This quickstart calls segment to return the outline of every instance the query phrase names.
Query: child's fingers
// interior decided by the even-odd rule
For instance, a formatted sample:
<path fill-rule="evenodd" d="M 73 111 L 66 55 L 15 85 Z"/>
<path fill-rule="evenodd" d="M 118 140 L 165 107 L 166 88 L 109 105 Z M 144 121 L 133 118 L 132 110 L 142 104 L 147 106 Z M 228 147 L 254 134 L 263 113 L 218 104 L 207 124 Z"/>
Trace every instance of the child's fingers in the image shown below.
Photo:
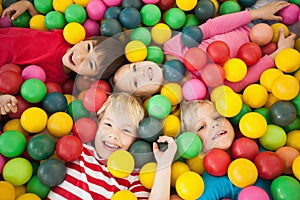
<path fill-rule="evenodd" d="M 158 144 L 155 142 L 153 142 L 153 152 L 155 153 L 159 151 Z"/>
<path fill-rule="evenodd" d="M 165 142 L 170 143 L 174 141 L 175 140 L 171 137 L 167 136 L 160 136 L 157 141 L 157 142 L 161 142 L 161 143 Z"/>
<path fill-rule="evenodd" d="M 12 113 L 16 113 L 18 109 L 16 105 L 15 106 L 11 104 L 7 105 L 9 106 L 10 110 Z"/>

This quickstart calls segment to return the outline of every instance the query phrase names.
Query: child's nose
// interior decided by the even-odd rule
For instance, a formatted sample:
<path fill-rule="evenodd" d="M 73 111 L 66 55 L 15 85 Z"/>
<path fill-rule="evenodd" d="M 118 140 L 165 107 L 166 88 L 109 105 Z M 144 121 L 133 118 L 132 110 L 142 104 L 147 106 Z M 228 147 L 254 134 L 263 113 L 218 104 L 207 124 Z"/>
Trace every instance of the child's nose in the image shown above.
<path fill-rule="evenodd" d="M 112 132 L 108 135 L 109 139 L 114 140 L 118 140 L 119 138 L 117 131 L 114 131 Z"/>

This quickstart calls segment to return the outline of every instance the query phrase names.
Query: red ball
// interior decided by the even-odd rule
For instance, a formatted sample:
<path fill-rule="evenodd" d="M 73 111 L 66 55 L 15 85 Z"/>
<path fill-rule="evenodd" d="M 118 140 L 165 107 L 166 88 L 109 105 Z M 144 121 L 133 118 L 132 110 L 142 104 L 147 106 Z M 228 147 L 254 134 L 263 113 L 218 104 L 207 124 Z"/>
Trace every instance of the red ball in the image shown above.
<path fill-rule="evenodd" d="M 93 120 L 89 118 L 84 118 L 86 117 L 78 119 L 74 124 L 72 130 L 75 136 L 79 137 L 81 141 L 85 143 L 87 142 L 91 142 L 95 137 L 97 130 L 98 126 L 96 122 Z"/>
<path fill-rule="evenodd" d="M 210 174 L 214 176 L 222 176 L 226 174 L 227 172 L 227 170 L 231 162 L 231 161 L 230 157 L 228 153 L 221 149 L 212 149 L 212 150 L 208 152 L 205 156 L 203 161 L 205 170 Z"/>
<path fill-rule="evenodd" d="M 261 48 L 262 52 L 262 56 L 267 55 L 269 55 L 273 53 L 277 48 L 277 43 L 273 42 L 270 43 L 262 47 Z"/>
<path fill-rule="evenodd" d="M 188 70 L 192 71 L 192 72 L 201 70 L 206 65 L 207 61 L 207 53 L 202 50 L 196 47 L 195 47 L 188 49 L 184 55 L 183 62 L 185 66 Z"/>
<path fill-rule="evenodd" d="M 225 78 L 225 73 L 223 68 L 221 65 L 213 63 L 209 63 L 202 69 L 200 74 L 202 79 L 208 87 L 212 87 L 213 88 L 222 85 Z"/>
<path fill-rule="evenodd" d="M 86 90 L 83 96 L 83 97 L 82 101 L 84 106 L 88 111 L 92 112 L 96 112 L 100 109 L 107 99 L 107 96 L 105 92 L 99 88 L 91 88 L 87 90 Z"/>
<path fill-rule="evenodd" d="M 240 158 L 245 158 L 249 160 L 253 161 L 256 156 L 259 152 L 259 148 L 256 142 L 250 138 L 242 137 L 241 138 L 237 139 L 232 143 L 231 150 L 232 157 L 235 159 Z"/>
<path fill-rule="evenodd" d="M 12 95 L 19 93 L 21 85 L 22 85 L 23 81 L 23 80 L 20 74 L 14 71 L 6 71 L 1 73 L 0 74 L 0 93 L 9 94 L 14 94 Z"/>
<path fill-rule="evenodd" d="M 66 80 L 62 87 L 62 89 L 64 94 L 71 94 L 73 93 L 74 85 L 75 82 L 74 79 L 70 78 Z"/>
<path fill-rule="evenodd" d="M 157 5 L 160 9 L 160 10 L 164 11 L 168 10 L 174 6 L 174 4 L 175 0 L 160 0 Z"/>
<path fill-rule="evenodd" d="M 66 135 L 59 139 L 56 144 L 56 153 L 60 158 L 66 162 L 70 162 L 76 160 L 80 156 L 83 149 L 83 146 L 81 141 L 78 137 L 71 135 Z"/>
<path fill-rule="evenodd" d="M 281 158 L 274 152 L 268 151 L 264 151 L 266 152 L 262 152 L 257 155 L 254 160 L 254 164 L 256 165 L 258 171 L 258 175 L 262 178 L 268 180 L 272 180 L 281 175 L 283 171 L 284 165 L 284 164 Z"/>
<path fill-rule="evenodd" d="M 107 93 L 111 93 L 111 89 L 109 83 L 103 80 L 97 80 L 93 82 L 92 82 L 90 86 L 90 88 L 99 88 L 103 90 L 103 91 Z"/>
<path fill-rule="evenodd" d="M 17 101 L 18 99 L 17 107 L 17 111 L 16 113 L 12 113 L 12 112 L 8 114 L 10 118 L 15 119 L 20 118 L 23 112 L 27 109 L 31 107 L 31 104 L 23 99 L 19 94 L 18 96 L 16 96 Z"/>
<path fill-rule="evenodd" d="M 47 90 L 47 94 L 54 92 L 64 93 L 63 92 L 62 88 L 59 84 L 52 82 L 47 82 L 45 83 Z"/>
<path fill-rule="evenodd" d="M 9 64 L 4 64 L 0 69 L 0 73 L 2 73 L 4 71 L 13 71 L 19 74 L 21 74 L 22 70 L 18 65 L 11 63 Z"/>
<path fill-rule="evenodd" d="M 211 43 L 210 43 L 207 48 L 206 51 L 210 59 L 214 62 L 218 64 L 223 65 L 230 57 L 230 51 L 229 47 L 225 42 L 221 41 L 215 41 Z"/>
<path fill-rule="evenodd" d="M 262 52 L 261 49 L 258 44 L 257 44 L 253 42 L 247 42 L 240 46 L 237 53 L 237 57 L 244 61 L 248 67 L 253 65 L 257 63 L 261 57 L 262 56 Z"/>

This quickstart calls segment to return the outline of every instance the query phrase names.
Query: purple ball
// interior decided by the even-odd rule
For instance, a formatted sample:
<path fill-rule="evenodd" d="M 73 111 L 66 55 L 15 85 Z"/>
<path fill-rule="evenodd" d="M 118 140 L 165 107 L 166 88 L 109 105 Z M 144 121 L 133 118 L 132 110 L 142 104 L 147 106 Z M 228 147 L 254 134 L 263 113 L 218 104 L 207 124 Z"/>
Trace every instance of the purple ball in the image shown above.
<path fill-rule="evenodd" d="M 9 17 L 7 15 L 2 18 L 0 18 L 0 28 L 8 28 L 13 26 L 11 21 Z"/>
<path fill-rule="evenodd" d="M 83 26 L 86 32 L 86 37 L 88 37 L 100 35 L 100 24 L 96 21 L 89 19 L 87 19 L 83 24 Z"/>
<path fill-rule="evenodd" d="M 286 25 L 292 25 L 297 22 L 300 10 L 298 6 L 294 4 L 290 4 L 290 5 L 282 9 L 278 12 L 278 16 L 279 15 L 283 18 L 281 22 Z"/>
<path fill-rule="evenodd" d="M 90 19 L 95 20 L 95 21 L 104 19 L 104 16 L 107 8 L 105 4 L 100 0 L 92 0 L 87 4 L 86 9 L 88 15 Z"/>

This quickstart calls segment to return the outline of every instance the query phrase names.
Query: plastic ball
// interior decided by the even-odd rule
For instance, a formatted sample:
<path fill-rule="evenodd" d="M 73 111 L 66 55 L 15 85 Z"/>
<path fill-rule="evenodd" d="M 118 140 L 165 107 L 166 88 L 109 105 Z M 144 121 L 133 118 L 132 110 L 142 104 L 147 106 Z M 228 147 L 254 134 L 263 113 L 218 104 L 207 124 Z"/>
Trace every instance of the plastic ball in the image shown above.
<path fill-rule="evenodd" d="M 6 163 L 3 169 L 2 173 L 4 180 L 10 183 L 15 186 L 19 186 L 24 184 L 28 182 L 32 175 L 33 171 L 33 169 L 31 163 L 27 160 L 25 158 L 17 157 L 18 158 L 13 158 Z"/>
<path fill-rule="evenodd" d="M 27 132 L 32 133 L 36 133 L 40 132 L 46 128 L 47 120 L 48 122 L 48 117 L 45 111 L 40 108 L 36 107 L 30 107 L 23 112 L 20 119 L 20 122 L 22 126 Z M 40 120 L 37 120 L 38 119 Z"/>
<path fill-rule="evenodd" d="M 65 0 L 67 1 L 61 0 L 53 0 L 52 4 L 54 9 L 54 10 L 59 12 L 64 13 L 68 6 L 69 6 L 74 3 L 73 2 L 72 0 Z"/>
<path fill-rule="evenodd" d="M 154 162 L 150 162 L 148 163 L 147 163 L 140 169 L 139 176 L 140 181 L 143 186 L 148 189 L 152 189 L 152 188 L 154 181 L 157 165 L 158 164 Z"/>
<path fill-rule="evenodd" d="M 68 105 L 66 97 L 61 93 L 57 92 L 54 92 L 47 94 L 43 100 L 43 108 L 47 113 L 51 115 L 52 114 L 59 111 L 64 112 L 67 108 Z"/>
<path fill-rule="evenodd" d="M 202 41 L 203 35 L 202 30 L 197 26 L 188 26 L 184 28 L 183 28 L 181 36 L 181 40 L 184 45 L 189 48 L 193 47 L 197 47 Z"/>
<path fill-rule="evenodd" d="M 242 100 L 240 96 L 237 93 L 231 92 L 228 93 L 219 95 L 219 97 L 220 98 L 216 99 L 215 104 L 216 109 L 219 114 L 225 117 L 233 117 L 238 114 L 241 110 L 242 106 Z"/>
<path fill-rule="evenodd" d="M 107 96 L 105 92 L 99 88 L 91 88 L 87 90 L 86 90 L 83 96 L 83 97 L 82 101 L 84 106 L 88 111 L 93 112 L 97 112 L 102 106 L 106 101 L 107 100 Z"/>
<path fill-rule="evenodd" d="M 31 78 L 35 78 L 42 81 L 43 82 L 45 82 L 46 78 L 46 74 L 44 70 L 40 66 L 34 65 L 30 65 L 26 67 L 25 67 L 22 72 L 22 74 L 21 74 L 24 81 L 29 79 Z"/>
<path fill-rule="evenodd" d="M 248 186 L 241 190 L 241 191 L 238 196 L 238 199 L 241 200 L 250 200 L 254 199 L 259 200 L 270 200 L 268 193 L 263 189 L 257 186 Z"/>
<path fill-rule="evenodd" d="M 21 195 L 15 200 L 41 200 L 41 198 L 37 195 L 33 193 L 25 193 Z"/>
<path fill-rule="evenodd" d="M 89 18 L 96 21 L 104 19 L 104 16 L 107 9 L 107 7 L 103 1 L 99 0 L 94 0 L 92 1 L 91 1 L 87 4 L 86 9 L 87 13 Z"/>
<path fill-rule="evenodd" d="M 66 9 L 64 14 L 65 18 L 68 23 L 72 22 L 76 22 L 80 24 L 81 24 L 86 20 L 87 16 L 86 10 L 81 5 L 75 4 L 70 4 Z"/>
<path fill-rule="evenodd" d="M 63 32 L 64 39 L 69 43 L 71 44 L 75 44 L 85 39 L 86 33 L 84 27 L 80 24 L 76 22 L 72 22 L 70 23 L 69 23 L 64 27 Z"/>
<path fill-rule="evenodd" d="M 201 50 L 202 49 L 195 47 L 191 47 L 193 48 L 188 49 L 184 55 L 183 62 L 185 66 L 188 70 L 192 71 L 192 72 L 201 70 L 202 69 L 203 69 L 207 62 L 207 55 L 205 51 Z"/>
<path fill-rule="evenodd" d="M 287 140 L 287 137 L 285 132 L 284 129 L 277 125 L 271 124 L 267 126 L 267 129 L 264 135 L 261 137 L 259 139 L 260 144 L 267 150 L 271 150 L 272 151 L 276 150 L 281 147 L 285 145 Z"/>
<path fill-rule="evenodd" d="M 26 139 L 22 133 L 18 131 L 14 130 L 8 130 L 1 134 L 0 139 L 0 152 L 3 156 L 8 157 L 14 157 L 18 156 L 23 153 L 24 149 L 25 151 L 26 143 Z"/>
<path fill-rule="evenodd" d="M 144 140 L 149 142 L 153 142 L 157 140 L 158 138 L 162 133 L 162 125 L 160 121 L 158 119 L 152 118 L 146 117 L 148 118 L 145 118 L 141 121 L 139 126 L 138 129 L 138 134 L 139 138 L 143 139 Z"/>
<path fill-rule="evenodd" d="M 76 136 L 72 135 L 66 135 L 59 139 L 56 144 L 56 153 L 60 159 L 61 158 L 63 161 L 67 162 L 71 162 L 75 160 L 80 156 L 83 149 L 82 143 L 80 139 Z"/>
<path fill-rule="evenodd" d="M 251 30 L 250 33 L 250 40 L 255 43 L 259 45 L 260 46 L 264 46 L 268 44 L 272 41 L 273 35 L 273 30 L 270 25 L 269 25 L 266 23 L 259 23 L 255 25 L 254 25 Z"/>
<path fill-rule="evenodd" d="M 201 176 L 195 172 L 189 171 L 182 174 L 177 178 L 175 186 L 177 192 L 180 197 L 184 199 L 196 199 L 200 197 L 203 194 L 204 190 L 204 182 Z"/>
<path fill-rule="evenodd" d="M 142 5 L 143 5 L 141 0 L 123 0 L 122 2 L 122 6 L 123 8 L 128 7 L 134 7 L 138 9 L 139 11 L 142 7 Z"/>
<path fill-rule="evenodd" d="M 37 174 L 38 177 L 41 182 L 46 185 L 50 187 L 53 187 L 58 185 L 63 182 L 64 179 L 66 175 L 66 168 L 63 162 L 58 159 L 54 158 L 49 158 L 42 162 L 38 169 Z"/>
<path fill-rule="evenodd" d="M 223 98 L 228 94 L 234 93 L 234 92 L 230 87 L 225 85 L 220 85 L 222 86 L 219 86 L 213 89 L 210 94 L 210 98 L 212 102 L 216 102 L 218 100 L 216 99 Z"/>
<path fill-rule="evenodd" d="M 128 61 L 133 62 L 139 62 L 145 60 L 145 59 L 147 55 L 147 48 L 144 43 L 138 40 L 133 40 L 135 41 L 131 41 L 126 45 L 125 50 L 125 55 L 128 60 Z"/>
<path fill-rule="evenodd" d="M 0 73 L 0 92 L 4 94 L 11 94 L 13 95 L 19 93 L 21 87 L 23 83 L 23 80 L 20 74 L 14 71 L 5 71 L 5 74 L 4 72 Z"/>
<path fill-rule="evenodd" d="M 17 101 L 18 99 L 18 103 L 17 105 L 18 111 L 16 113 L 12 113 L 12 112 L 8 114 L 9 117 L 13 119 L 20 119 L 23 112 L 27 109 L 31 107 L 31 104 L 23 99 L 19 94 L 17 97 L 16 95 Z"/>
<path fill-rule="evenodd" d="M 45 25 L 48 30 L 57 29 L 63 29 L 66 23 L 65 20 L 64 16 L 61 12 L 57 11 L 51 11 L 47 13 L 44 20 Z"/>
<path fill-rule="evenodd" d="M 298 21 L 298 17 L 300 10 L 298 6 L 298 5 L 291 3 L 291 4 L 284 8 L 279 11 L 278 10 L 278 15 L 282 17 L 281 23 L 282 23 L 288 26 L 292 25 Z"/>
<path fill-rule="evenodd" d="M 37 103 L 43 100 L 43 99 L 46 95 L 47 91 L 47 89 L 45 85 L 41 80 L 35 78 L 31 78 L 27 80 L 23 82 L 23 83 L 20 90 L 21 96 L 27 101 L 31 103 Z"/>
<path fill-rule="evenodd" d="M 77 100 L 79 99 L 72 101 L 69 105 L 67 111 L 67 112 L 73 119 L 75 121 L 79 119 L 84 117 L 88 117 L 90 114 L 90 113 L 83 105 L 82 100 Z"/>
<path fill-rule="evenodd" d="M 162 23 L 157 23 L 159 24 L 154 25 L 151 30 L 151 34 L 153 42 L 160 45 L 160 44 L 164 44 L 165 42 L 171 38 L 172 34 L 170 27 L 166 24 Z"/>
<path fill-rule="evenodd" d="M 122 9 L 119 15 L 119 19 L 123 27 L 125 27 L 127 29 L 132 29 L 137 28 L 140 24 L 142 20 L 141 17 L 140 13 L 136 8 L 132 7 L 130 7 Z"/>
<path fill-rule="evenodd" d="M 3 127 L 2 133 L 3 132 L 12 130 L 17 131 L 21 133 L 26 137 L 28 137 L 29 133 L 23 129 L 22 124 L 21 126 L 20 119 L 18 118 L 14 118 L 16 119 L 11 119 L 5 123 L 5 125 Z"/>
<path fill-rule="evenodd" d="M 90 118 L 81 118 L 76 121 L 75 122 L 72 129 L 74 135 L 80 138 L 81 141 L 85 143 L 87 142 L 91 142 L 95 137 L 98 126 L 95 121 Z"/>
<path fill-rule="evenodd" d="M 143 140 L 136 140 L 136 141 L 132 143 L 128 151 L 133 156 L 134 160 L 135 168 L 139 168 L 139 169 L 146 164 L 150 162 L 154 162 L 155 160 L 154 155 L 152 149 L 152 145 L 150 145 L 150 143 Z"/>
<path fill-rule="evenodd" d="M 176 181 L 179 176 L 185 172 L 191 171 L 189 167 L 186 163 L 180 161 L 176 161 L 172 163 L 171 168 L 171 186 L 175 187 Z"/>
<path fill-rule="evenodd" d="M 298 156 L 293 160 L 292 165 L 292 171 L 295 176 L 299 181 L 300 179 L 300 174 L 299 170 L 300 164 L 300 158 L 299 153 L 298 151 Z"/>
<path fill-rule="evenodd" d="M 45 20 L 45 16 L 40 14 L 38 14 L 34 16 L 30 19 L 29 23 L 29 27 L 32 29 L 39 30 L 45 30 L 43 31 L 47 30 L 47 28 L 44 21 Z"/>
<path fill-rule="evenodd" d="M 204 160 L 204 166 L 207 172 L 208 173 L 214 176 L 222 176 L 226 174 L 227 172 L 227 170 L 231 162 L 231 159 L 228 153 L 221 149 L 212 149 L 205 155 Z M 218 164 L 221 163 L 222 163 L 222 165 Z"/>
<path fill-rule="evenodd" d="M 184 84 L 182 88 L 182 91 L 184 99 L 188 101 L 195 100 L 200 100 L 204 99 L 207 93 L 206 85 L 200 80 L 198 79 L 191 79 L 184 83 Z"/>
<path fill-rule="evenodd" d="M 164 78 L 171 82 L 178 82 L 183 79 L 186 71 L 184 64 L 179 60 L 177 59 L 173 59 L 165 62 L 163 66 L 163 72 Z"/>
<path fill-rule="evenodd" d="M 266 88 L 268 92 L 271 92 L 272 90 L 273 81 L 280 76 L 284 75 L 284 73 L 280 70 L 276 68 L 271 68 L 266 70 L 261 74 L 260 79 L 260 84 Z"/>
<path fill-rule="evenodd" d="M 127 151 L 123 150 L 117 150 L 110 155 L 107 161 L 107 164 L 109 172 L 115 177 L 120 178 L 124 178 L 126 177 L 133 171 L 134 167 L 134 159 L 132 155 Z"/>
<path fill-rule="evenodd" d="M 158 6 L 154 4 L 147 4 L 143 6 L 140 11 L 142 22 L 145 26 L 153 26 L 157 24 L 160 21 L 161 17 L 161 12 Z"/>
<path fill-rule="evenodd" d="M 164 11 L 168 10 L 174 6 L 175 0 L 166 0 L 164 1 L 159 1 L 157 4 L 160 9 L 160 10 Z"/>
<path fill-rule="evenodd" d="M 259 138 L 264 135 L 267 130 L 267 123 L 264 117 L 260 114 L 256 112 L 248 112 L 250 113 L 246 113 L 240 120 L 239 125 L 240 130 L 244 136 L 255 139 L 255 138 Z"/>
<path fill-rule="evenodd" d="M 299 152 L 300 150 L 300 146 L 298 142 L 300 138 L 300 131 L 298 130 L 294 130 L 287 133 L 287 141 L 286 145 L 289 146 L 290 146 L 298 150 Z"/>
<path fill-rule="evenodd" d="M 145 60 L 154 62 L 158 64 L 159 64 L 163 63 L 164 59 L 164 55 L 163 51 L 160 47 L 156 46 L 151 46 L 147 47 L 147 55 L 145 59 Z"/>
<path fill-rule="evenodd" d="M 245 62 L 242 59 L 238 58 L 232 58 L 228 60 L 224 63 L 223 69 L 224 67 L 225 77 L 226 79 L 231 82 L 236 82 L 240 81 L 246 76 L 247 72 L 247 66 Z"/>
<path fill-rule="evenodd" d="M 237 58 L 239 58 L 245 62 L 245 63 L 248 67 L 253 65 L 257 63 L 260 59 L 262 55 L 261 49 L 259 45 L 253 42 L 247 42 L 240 46 L 237 53 Z M 250 52 L 252 53 L 249 53 Z"/>
<path fill-rule="evenodd" d="M 242 95 L 243 101 L 243 102 L 250 106 L 252 108 L 257 108 L 261 107 L 266 104 L 266 103 L 268 99 L 268 93 L 264 86 L 263 86 L 259 84 L 252 84 L 248 86 L 247 86 L 243 92 L 243 97 Z"/>
<path fill-rule="evenodd" d="M 104 3 L 109 7 L 116 6 L 120 6 L 122 2 L 122 0 L 103 0 Z"/>
<path fill-rule="evenodd" d="M 184 28 L 188 26 L 199 26 L 200 24 L 200 23 L 196 16 L 194 15 L 196 14 L 190 13 L 186 15 L 186 21 L 183 27 L 181 28 Z"/>
<path fill-rule="evenodd" d="M 0 181 L 0 188 L 1 196 L 1 200 L 15 200 L 16 196 L 14 186 L 10 183 L 6 181 Z"/>
<path fill-rule="evenodd" d="M 147 110 L 149 114 L 150 117 L 153 117 L 157 119 L 163 119 L 168 116 L 171 111 L 171 104 L 170 100 L 166 97 L 162 95 L 153 95 L 149 100 L 147 106 Z"/>
<path fill-rule="evenodd" d="M 26 185 L 26 190 L 28 193 L 32 193 L 38 195 L 41 199 L 45 199 L 50 191 L 51 189 L 50 187 L 43 184 L 39 179 L 37 175 L 33 175 Z"/>
<path fill-rule="evenodd" d="M 13 25 L 9 17 L 7 15 L 1 18 L 0 19 L 0 28 L 8 28 L 13 26 Z"/>
<path fill-rule="evenodd" d="M 7 63 L 9 64 L 5 64 L 0 67 L 0 73 L 4 72 L 5 71 L 13 71 L 19 74 L 21 74 L 21 73 L 23 69 L 21 68 L 19 67 L 21 66 L 11 63 Z"/>
<path fill-rule="evenodd" d="M 256 0 L 238 0 L 238 2 L 241 6 L 245 7 L 249 7 L 255 4 L 256 2 Z"/>
<path fill-rule="evenodd" d="M 44 15 L 53 10 L 53 4 L 52 6 L 53 0 L 36 0 L 32 3 L 34 3 L 34 6 L 39 13 L 44 14 Z"/>
<path fill-rule="evenodd" d="M 111 200 L 137 200 L 137 198 L 131 191 L 127 190 L 121 190 L 117 192 L 112 195 Z"/>
<path fill-rule="evenodd" d="M 222 65 L 230 58 L 230 51 L 229 47 L 225 42 L 216 40 L 218 41 L 214 41 L 208 45 L 206 51 L 210 59 L 215 63 Z"/>
<path fill-rule="evenodd" d="M 219 86 L 222 85 L 225 79 L 225 73 L 223 68 L 221 65 L 213 63 L 209 63 L 201 70 L 200 74 L 202 79 L 206 85 L 206 86 L 214 88 Z"/>
<path fill-rule="evenodd" d="M 194 10 L 195 16 L 201 21 L 205 21 L 211 18 L 215 15 L 215 6 L 213 2 L 205 0 L 206 1 L 198 1 L 198 2 Z"/>
<path fill-rule="evenodd" d="M 48 158 L 54 153 L 56 144 L 54 140 L 50 135 L 44 133 L 40 133 L 38 134 L 33 136 L 28 142 L 27 147 L 27 151 L 31 158 L 35 159 L 36 160 L 42 160 Z"/>
<path fill-rule="evenodd" d="M 176 105 L 180 103 L 183 97 L 182 94 L 182 90 L 181 86 L 177 83 L 166 83 L 161 89 L 161 90 L 160 94 L 166 97 L 170 100 L 172 106 Z"/>
<path fill-rule="evenodd" d="M 181 133 L 177 138 L 176 143 L 178 147 L 177 151 L 180 156 L 187 159 L 192 158 L 198 155 L 202 148 L 202 142 L 200 138 L 194 133 L 190 132 L 183 132 L 185 133 Z"/>
<path fill-rule="evenodd" d="M 174 7 L 168 10 L 167 10 L 164 16 L 164 20 L 167 25 L 172 29 L 178 29 L 182 27 L 185 23 L 186 19 L 186 16 L 183 10 Z"/>
<path fill-rule="evenodd" d="M 294 178 L 290 176 L 280 176 L 276 178 L 276 179 L 272 181 L 270 188 L 271 194 L 273 198 L 277 200 L 296 199 L 300 199 L 300 185 L 298 181 Z"/>
<path fill-rule="evenodd" d="M 137 27 L 139 28 L 135 28 L 130 34 L 130 39 L 133 40 L 138 40 L 142 42 L 147 46 L 150 44 L 152 37 L 151 39 L 151 34 L 149 30 L 145 27 Z"/>
<path fill-rule="evenodd" d="M 258 172 L 256 167 L 254 164 L 254 163 L 247 159 L 243 158 L 238 158 L 231 162 L 231 163 L 228 168 L 228 176 L 230 181 L 236 186 L 242 188 L 249 186 L 255 183 L 258 177 Z"/>
<path fill-rule="evenodd" d="M 192 0 L 188 1 L 182 0 L 176 0 L 176 3 L 177 7 L 184 11 L 189 11 L 193 9 L 194 9 L 197 4 L 197 0 Z"/>
<path fill-rule="evenodd" d="M 276 124 L 280 126 L 286 126 L 290 124 L 295 120 L 297 115 L 297 111 L 295 107 L 291 102 L 287 101 L 279 101 L 273 104 L 272 105 L 269 110 L 270 120 L 271 118 L 272 123 Z"/>
<path fill-rule="evenodd" d="M 108 36 L 113 36 L 122 32 L 122 27 L 119 21 L 113 18 L 108 18 L 110 19 L 105 19 L 102 23 L 100 27 L 101 36 L 102 35 L 106 36 L 110 37 Z"/>
<path fill-rule="evenodd" d="M 252 139 L 246 137 L 242 137 L 237 139 L 233 142 L 230 150 L 233 158 L 235 159 L 240 158 L 245 158 L 249 160 L 253 161 L 256 156 L 259 152 L 259 148 L 256 142 Z"/>
<path fill-rule="evenodd" d="M 283 28 L 284 30 L 284 37 L 287 37 L 289 34 L 289 30 L 287 26 L 285 24 L 278 22 L 279 23 L 275 23 L 271 25 L 271 27 L 273 31 L 273 35 L 272 42 L 273 42 L 277 43 L 280 35 L 280 29 Z"/>
<path fill-rule="evenodd" d="M 285 48 L 278 53 L 275 58 L 275 64 L 277 68 L 286 73 L 289 73 L 294 72 L 299 68 L 300 62 L 300 54 L 296 49 L 290 48 Z"/>
<path fill-rule="evenodd" d="M 220 6 L 219 10 L 219 14 L 222 15 L 233 13 L 241 11 L 241 8 L 238 2 L 234 1 L 227 1 L 223 2 Z"/>
<path fill-rule="evenodd" d="M 64 112 L 56 112 L 49 117 L 47 124 L 47 128 L 51 134 L 52 135 L 59 138 L 63 136 L 67 135 L 71 132 L 73 125 L 73 121 L 70 115 Z"/>
<path fill-rule="evenodd" d="M 27 28 L 29 27 L 29 22 L 31 17 L 29 13 L 27 11 L 23 13 L 16 18 L 17 19 L 12 20 L 12 24 L 16 27 Z"/>
<path fill-rule="evenodd" d="M 286 174 L 293 174 L 292 166 L 294 162 L 294 161 L 300 154 L 300 152 L 296 149 L 292 147 L 288 146 L 284 146 L 279 148 L 278 148 L 275 153 L 280 157 L 284 164 L 283 169 L 283 173 Z M 294 174 L 298 172 L 294 171 Z"/>
<path fill-rule="evenodd" d="M 86 37 L 88 37 L 100 35 L 100 27 L 99 23 L 95 21 L 90 19 L 86 19 L 84 23 L 83 22 L 83 26 L 84 28 L 86 33 Z"/>
<path fill-rule="evenodd" d="M 195 172 L 201 175 L 205 172 L 204 161 L 203 163 L 204 157 L 205 155 L 203 153 L 199 153 L 196 157 L 192 158 L 186 160 L 187 165 L 189 166 L 190 170 Z"/>
<path fill-rule="evenodd" d="M 163 135 L 166 135 L 170 137 L 174 137 L 175 138 L 180 132 L 180 120 L 177 116 L 173 115 L 169 115 L 163 120 L 162 125 L 163 123 L 163 127 L 162 131 Z"/>
<path fill-rule="evenodd" d="M 272 88 L 272 92 L 276 98 L 280 99 L 281 100 L 290 100 L 294 98 L 298 95 L 299 89 L 299 83 L 297 79 L 294 76 L 286 74 L 281 76 L 280 76 L 276 79 L 273 82 Z"/>

